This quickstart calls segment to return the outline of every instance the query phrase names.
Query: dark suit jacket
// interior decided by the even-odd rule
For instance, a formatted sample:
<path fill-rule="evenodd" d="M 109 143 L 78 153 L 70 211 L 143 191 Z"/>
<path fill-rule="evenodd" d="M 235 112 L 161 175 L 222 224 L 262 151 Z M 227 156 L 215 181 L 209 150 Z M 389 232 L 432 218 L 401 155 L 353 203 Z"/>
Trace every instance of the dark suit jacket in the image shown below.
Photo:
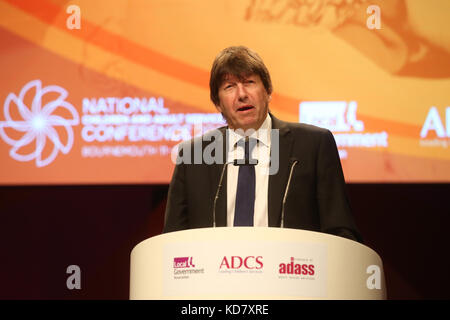
<path fill-rule="evenodd" d="M 281 222 L 282 202 L 293 158 L 299 160 L 293 172 L 285 207 L 284 227 L 323 232 L 341 236 L 362 242 L 361 237 L 355 225 L 346 193 L 343 173 L 336 145 L 332 133 L 328 130 L 305 124 L 284 122 L 272 116 L 272 129 L 279 129 L 279 173 L 269 176 L 268 199 L 268 227 L 279 227 Z M 211 141 L 213 136 L 223 139 L 224 148 L 219 156 L 221 160 L 219 164 L 190 164 L 183 163 L 176 165 L 170 185 L 163 232 L 168 232 L 194 228 L 213 227 L 213 204 L 224 162 L 226 158 L 225 127 L 214 131 L 215 135 L 199 137 L 183 144 L 181 148 L 181 155 L 190 147 L 192 163 L 194 159 L 195 147 L 202 151 Z M 225 171 L 223 185 L 216 206 L 216 226 L 226 226 L 227 202 L 226 173 Z"/>

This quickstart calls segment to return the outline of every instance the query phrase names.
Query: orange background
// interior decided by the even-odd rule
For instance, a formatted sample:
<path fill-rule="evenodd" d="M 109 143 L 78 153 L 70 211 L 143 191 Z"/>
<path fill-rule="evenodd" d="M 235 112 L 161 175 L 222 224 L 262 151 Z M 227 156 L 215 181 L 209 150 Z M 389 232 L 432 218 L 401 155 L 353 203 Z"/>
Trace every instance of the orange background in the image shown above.
<path fill-rule="evenodd" d="M 342 160 L 346 182 L 450 182 L 450 148 L 420 146 L 420 132 L 431 107 L 436 106 L 445 127 L 445 108 L 450 105 L 450 25 L 445 14 L 450 10 L 449 1 L 371 1 L 380 7 L 381 29 L 370 30 L 366 24 L 368 18 L 366 1 L 346 1 L 341 5 L 333 5 L 328 1 L 314 1 L 312 5 L 292 5 L 292 1 L 233 1 L 112 1 L 0 0 L 0 67 L 3 75 L 0 81 L 0 101 L 4 102 L 9 93 L 19 94 L 22 87 L 31 80 L 40 79 L 43 86 L 57 85 L 69 91 L 67 101 L 76 107 L 81 118 L 82 98 L 87 97 L 163 97 L 171 113 L 211 113 L 216 111 L 209 99 L 209 69 L 216 54 L 226 46 L 243 44 L 259 52 L 271 73 L 274 91 L 270 108 L 278 118 L 298 123 L 300 101 L 358 101 L 357 119 L 364 122 L 364 133 L 385 131 L 390 135 L 388 148 L 345 148 L 349 156 Z M 59 153 L 50 165 L 38 168 L 33 161 L 19 162 L 9 156 L 9 145 L 0 140 L 0 184 L 156 183 L 168 183 L 173 167 L 169 157 L 158 156 L 137 158 L 82 158 L 81 147 L 89 144 L 81 140 L 81 125 L 74 127 L 74 143 L 69 155 Z M 65 9 L 72 4 L 79 5 L 81 16 L 81 29 L 68 29 L 66 23 L 69 16 Z M 431 131 L 425 139 L 438 139 Z M 439 139 L 450 142 L 448 137 Z"/>

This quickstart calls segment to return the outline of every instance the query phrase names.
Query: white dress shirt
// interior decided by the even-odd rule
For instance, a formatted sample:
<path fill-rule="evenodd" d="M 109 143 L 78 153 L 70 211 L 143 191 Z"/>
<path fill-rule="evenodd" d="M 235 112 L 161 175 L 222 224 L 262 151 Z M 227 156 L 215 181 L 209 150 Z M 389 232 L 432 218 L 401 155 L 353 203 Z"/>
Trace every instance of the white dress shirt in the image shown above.
<path fill-rule="evenodd" d="M 249 136 L 249 137 L 258 139 L 258 144 L 252 149 L 251 159 L 257 159 L 258 163 L 255 167 L 255 193 L 254 216 L 254 226 L 263 227 L 268 227 L 268 184 L 269 176 L 271 136 L 270 133 L 272 126 L 271 118 L 268 114 L 265 120 L 259 129 Z M 233 226 L 234 222 L 237 184 L 238 180 L 239 166 L 235 166 L 230 163 L 227 168 L 227 226 Z M 228 129 L 228 148 L 227 161 L 231 162 L 236 159 L 244 159 L 244 151 L 242 147 L 235 145 L 243 136 L 233 130 Z"/>

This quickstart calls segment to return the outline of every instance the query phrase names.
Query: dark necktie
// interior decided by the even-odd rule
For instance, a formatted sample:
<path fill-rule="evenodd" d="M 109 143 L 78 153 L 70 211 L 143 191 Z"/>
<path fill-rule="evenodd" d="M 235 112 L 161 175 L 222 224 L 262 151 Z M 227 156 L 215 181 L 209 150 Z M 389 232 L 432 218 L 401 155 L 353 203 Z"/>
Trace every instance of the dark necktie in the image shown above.
<path fill-rule="evenodd" d="M 254 162 L 249 159 L 253 149 L 256 144 L 257 140 L 250 138 L 251 139 L 246 138 L 244 147 L 245 157 L 245 164 L 240 166 L 239 169 L 236 197 L 235 211 L 234 222 L 234 226 L 253 226 L 254 216 L 255 188 L 255 169 L 254 165 L 248 165 Z M 242 142 L 237 144 L 242 146 Z"/>

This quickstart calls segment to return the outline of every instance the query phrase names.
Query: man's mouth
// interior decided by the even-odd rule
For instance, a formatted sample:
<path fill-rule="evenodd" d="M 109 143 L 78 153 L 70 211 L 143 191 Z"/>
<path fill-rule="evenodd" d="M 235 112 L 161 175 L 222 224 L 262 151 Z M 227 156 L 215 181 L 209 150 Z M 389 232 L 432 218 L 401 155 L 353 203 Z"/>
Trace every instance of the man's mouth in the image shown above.
<path fill-rule="evenodd" d="M 243 106 L 237 109 L 238 112 L 246 111 L 255 108 L 251 105 L 246 105 L 244 106 Z"/>

